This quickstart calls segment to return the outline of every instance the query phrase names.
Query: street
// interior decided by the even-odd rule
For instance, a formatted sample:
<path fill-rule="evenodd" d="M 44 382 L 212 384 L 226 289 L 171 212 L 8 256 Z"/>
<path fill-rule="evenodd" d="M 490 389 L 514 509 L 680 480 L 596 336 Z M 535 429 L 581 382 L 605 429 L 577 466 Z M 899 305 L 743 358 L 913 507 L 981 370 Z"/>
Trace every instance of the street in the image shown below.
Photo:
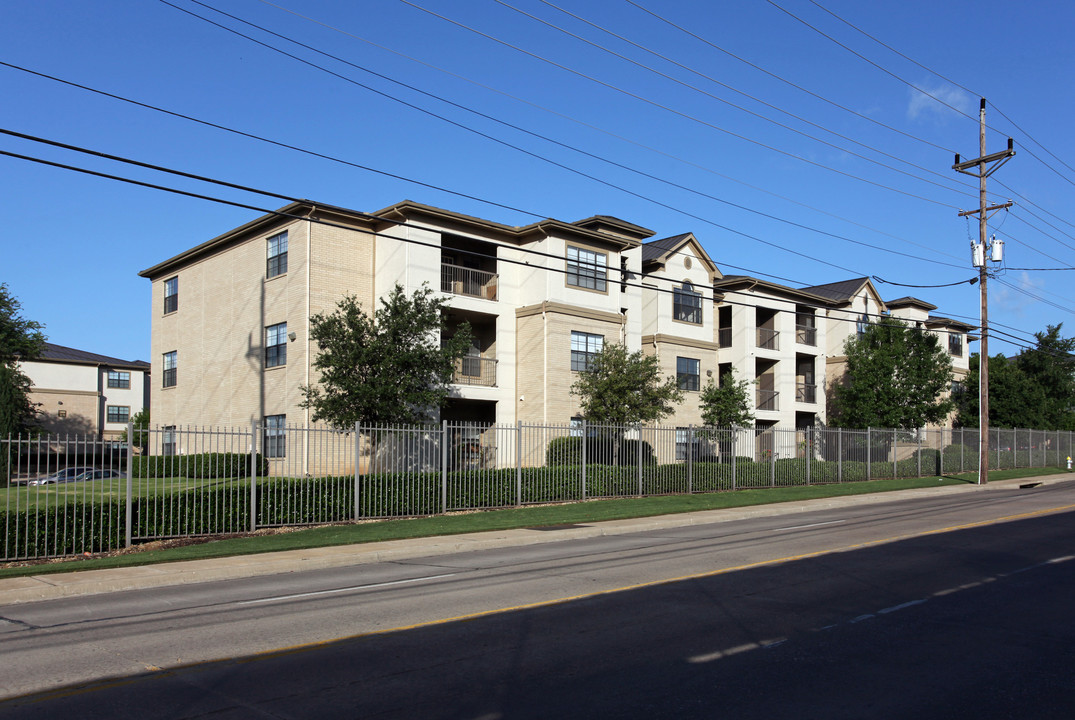
<path fill-rule="evenodd" d="M 378 717 L 393 718 L 745 718 L 1070 717 L 1074 706 L 1071 598 L 1074 590 L 1075 528 L 1072 524 L 1075 486 L 1062 483 L 1039 488 L 997 490 L 858 507 L 835 509 L 375 565 L 0 607 L 0 649 L 3 657 L 1 718 L 43 717 L 116 718 Z"/>

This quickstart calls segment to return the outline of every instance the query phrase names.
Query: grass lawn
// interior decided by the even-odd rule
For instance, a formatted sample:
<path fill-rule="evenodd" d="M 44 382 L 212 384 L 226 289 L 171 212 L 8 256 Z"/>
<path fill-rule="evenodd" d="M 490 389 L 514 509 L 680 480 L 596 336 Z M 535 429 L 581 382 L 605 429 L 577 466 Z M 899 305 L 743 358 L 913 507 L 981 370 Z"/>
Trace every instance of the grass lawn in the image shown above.
<path fill-rule="evenodd" d="M 733 492 L 597 500 L 566 504 L 516 508 L 440 516 L 313 527 L 286 533 L 235 537 L 168 548 L 101 557 L 81 558 L 37 564 L 0 567 L 0 578 L 121 567 L 289 550 L 508 529 L 583 523 L 786 502 L 908 489 L 976 483 L 976 472 L 938 477 L 889 479 L 839 484 L 744 490 Z M 1067 473 L 1057 467 L 991 471 L 991 481 Z"/>

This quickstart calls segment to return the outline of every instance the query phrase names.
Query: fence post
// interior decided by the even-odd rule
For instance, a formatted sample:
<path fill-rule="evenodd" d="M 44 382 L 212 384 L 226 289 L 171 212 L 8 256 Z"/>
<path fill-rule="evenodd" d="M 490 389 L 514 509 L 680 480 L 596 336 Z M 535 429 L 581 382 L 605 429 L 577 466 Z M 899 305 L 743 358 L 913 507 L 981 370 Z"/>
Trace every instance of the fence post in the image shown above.
<path fill-rule="evenodd" d="M 871 464 L 872 466 L 871 455 L 872 447 L 871 430 L 869 426 L 867 428 L 867 433 L 866 474 L 866 479 L 868 482 L 871 478 Z"/>
<path fill-rule="evenodd" d="M 898 478 L 897 449 L 897 431 L 894 427 L 892 431 L 892 441 L 891 446 L 893 474 L 892 476 L 894 479 Z"/>
<path fill-rule="evenodd" d="M 693 458 L 695 446 L 694 445 L 694 429 L 693 424 L 688 426 L 687 449 L 687 478 L 688 482 L 687 493 L 690 494 L 693 492 Z"/>
<path fill-rule="evenodd" d="M 924 430 L 922 427 L 916 430 L 917 448 L 916 452 L 917 462 L 917 477 L 921 478 L 922 476 L 921 460 L 922 440 L 922 434 Z"/>
<path fill-rule="evenodd" d="M 253 420 L 251 424 L 250 453 L 250 506 L 249 531 L 252 532 L 256 530 L 257 510 L 257 478 L 258 474 L 257 459 L 257 439 L 258 435 L 257 430 L 257 422 Z"/>
<path fill-rule="evenodd" d="M 516 506 L 522 506 L 522 425 L 521 420 L 517 420 L 516 435 Z"/>
<path fill-rule="evenodd" d="M 838 464 L 838 482 L 843 483 L 842 470 L 842 463 L 843 459 L 842 446 L 842 427 L 837 427 L 838 445 L 838 450 L 837 454 Z"/>
<path fill-rule="evenodd" d="M 643 494 L 643 458 L 641 424 L 637 425 L 637 458 L 638 480 L 638 495 L 640 498 Z"/>
<path fill-rule="evenodd" d="M 813 428 L 809 426 L 806 429 L 805 451 L 806 471 L 806 484 L 811 485 L 811 460 L 812 456 L 811 447 L 811 436 Z"/>
<path fill-rule="evenodd" d="M 731 444 L 732 452 L 732 483 L 731 488 L 733 491 L 737 489 L 737 469 L 736 464 L 738 431 L 734 424 L 731 428 L 732 440 Z"/>
<path fill-rule="evenodd" d="M 773 428 L 769 430 L 772 434 L 772 440 L 770 452 L 770 463 L 771 469 L 770 473 L 771 477 L 771 487 L 775 487 L 775 464 L 777 456 L 776 443 L 776 436 L 777 430 Z"/>
<path fill-rule="evenodd" d="M 127 425 L 127 457 L 126 466 L 125 533 L 125 547 L 130 548 L 132 545 L 132 533 L 133 519 L 132 515 L 133 505 L 132 497 L 133 489 L 132 471 L 133 467 L 133 448 L 135 444 L 135 440 L 133 432 L 133 423 L 129 421 Z M 148 440 L 148 426 L 146 430 Z"/>
<path fill-rule="evenodd" d="M 586 500 L 587 460 L 588 430 L 586 417 L 581 422 L 582 435 L 581 442 L 582 448 L 581 455 L 582 461 L 581 484 L 581 499 Z"/>
<path fill-rule="evenodd" d="M 358 520 L 361 510 L 359 506 L 359 470 L 362 460 L 362 433 L 357 420 L 355 420 L 355 515 L 355 520 Z M 370 460 L 374 459 L 371 455 Z"/>
<path fill-rule="evenodd" d="M 441 437 L 441 456 L 440 460 L 441 470 L 441 491 L 440 496 L 441 514 L 447 513 L 447 484 L 448 462 L 448 447 L 449 443 L 448 420 L 442 420 Z"/>

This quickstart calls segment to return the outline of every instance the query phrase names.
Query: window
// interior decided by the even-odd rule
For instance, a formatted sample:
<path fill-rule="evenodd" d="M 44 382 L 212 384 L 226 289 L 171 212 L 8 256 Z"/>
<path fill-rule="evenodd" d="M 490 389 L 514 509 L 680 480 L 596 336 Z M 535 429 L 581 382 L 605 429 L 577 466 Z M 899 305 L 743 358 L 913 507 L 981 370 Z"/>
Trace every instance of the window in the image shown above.
<path fill-rule="evenodd" d="M 178 308 L 178 278 L 174 277 L 164 282 L 164 314 L 175 312 Z"/>
<path fill-rule="evenodd" d="M 107 371 L 107 387 L 111 388 L 130 389 L 130 372 L 124 371 Z"/>
<path fill-rule="evenodd" d="M 603 349 L 603 336 L 583 332 L 571 331 L 571 371 L 588 371 L 593 357 Z"/>
<path fill-rule="evenodd" d="M 962 335 L 958 333 L 950 333 L 948 336 L 949 351 L 952 356 L 961 357 L 963 354 L 963 346 Z"/>
<path fill-rule="evenodd" d="M 286 454 L 286 429 L 285 424 L 286 414 L 265 416 L 263 452 L 265 458 L 283 458 Z"/>
<path fill-rule="evenodd" d="M 677 357 L 677 378 L 679 390 L 698 391 L 700 387 L 700 361 L 697 359 Z"/>
<path fill-rule="evenodd" d="M 729 306 L 721 306 L 718 310 L 718 346 L 722 348 L 730 348 L 732 345 L 732 308 Z"/>
<path fill-rule="evenodd" d="M 606 292 L 607 284 L 607 254 L 576 247 L 568 246 L 567 251 L 567 285 Z"/>
<path fill-rule="evenodd" d="M 680 427 L 675 430 L 675 461 L 686 461 L 689 454 L 695 461 L 699 456 L 699 438 L 696 437 L 693 429 Z"/>
<path fill-rule="evenodd" d="M 265 368 L 270 368 L 285 365 L 287 360 L 286 356 L 287 326 L 286 322 L 266 327 L 265 352 Z"/>
<path fill-rule="evenodd" d="M 173 426 L 164 426 L 162 430 L 162 454 L 168 456 L 176 455 L 176 426 L 172 425 Z"/>
<path fill-rule="evenodd" d="M 162 387 L 166 388 L 176 386 L 177 382 L 177 351 L 172 351 L 163 354 L 163 380 Z"/>
<path fill-rule="evenodd" d="M 673 316 L 675 320 L 697 324 L 702 324 L 702 297 L 700 293 L 695 292 L 690 282 L 684 282 L 681 288 L 674 289 L 674 301 Z"/>
<path fill-rule="evenodd" d="M 288 235 L 286 231 L 267 239 L 267 263 L 266 278 L 272 278 L 281 275 L 286 274 L 288 270 Z"/>
<path fill-rule="evenodd" d="M 107 406 L 106 411 L 106 421 L 109 423 L 128 423 L 130 415 L 130 410 L 129 406 Z"/>

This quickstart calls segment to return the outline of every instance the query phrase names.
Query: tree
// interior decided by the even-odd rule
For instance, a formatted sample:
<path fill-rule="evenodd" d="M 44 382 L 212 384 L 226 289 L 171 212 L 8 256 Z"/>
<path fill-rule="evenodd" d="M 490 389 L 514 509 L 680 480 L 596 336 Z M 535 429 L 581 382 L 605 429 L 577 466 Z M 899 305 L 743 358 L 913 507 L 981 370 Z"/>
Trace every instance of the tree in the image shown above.
<path fill-rule="evenodd" d="M 750 399 L 750 381 L 744 380 L 735 381 L 734 369 L 722 375 L 720 386 L 716 384 L 710 379 L 702 390 L 700 401 L 703 423 L 710 427 L 740 427 L 752 425 L 754 420 Z"/>
<path fill-rule="evenodd" d="M 935 336 L 917 327 L 909 327 L 895 318 L 884 318 L 880 322 L 870 325 L 864 333 L 845 342 L 846 374 L 842 382 L 834 388 L 832 423 L 838 426 L 854 428 L 885 427 L 910 429 L 944 421 L 955 405 L 948 395 L 952 378 L 951 359 Z"/>
<path fill-rule="evenodd" d="M 1071 354 L 1075 347 L 1075 340 L 1060 337 L 1061 324 L 1035 334 L 1037 341 L 1036 347 L 1024 350 L 1013 359 L 997 354 L 989 359 L 989 422 L 992 427 L 1062 430 L 1075 430 L 1075 409 L 1072 405 L 1075 394 L 1075 358 Z M 959 413 L 957 423 L 962 427 L 979 428 L 979 356 L 975 354 L 970 357 L 970 370 L 966 378 L 964 391 L 958 401 Z"/>
<path fill-rule="evenodd" d="M 304 399 L 300 406 L 313 409 L 313 421 L 324 421 L 338 428 L 348 428 L 356 424 L 419 423 L 429 421 L 431 411 L 443 405 L 457 363 L 463 356 L 471 342 L 470 326 L 464 323 L 452 337 L 448 337 L 443 315 L 445 300 L 433 296 L 433 292 L 426 284 L 408 297 L 398 283 L 376 310 L 372 318 L 362 310 L 353 295 L 340 300 L 334 313 L 311 316 L 311 337 L 320 348 L 313 365 L 320 373 L 320 384 L 300 387 Z"/>
<path fill-rule="evenodd" d="M 36 416 L 36 409 L 29 399 L 31 381 L 19 368 L 19 361 L 39 357 L 45 340 L 40 323 L 21 317 L 21 304 L 10 292 L 6 284 L 0 284 L 0 438 L 32 429 Z"/>
<path fill-rule="evenodd" d="M 132 448 L 138 448 L 140 452 L 146 453 L 148 449 L 148 429 L 150 422 L 150 409 L 144 407 L 131 418 L 133 440 L 131 443 Z M 126 443 L 128 439 L 126 428 L 121 433 L 120 441 Z"/>
<path fill-rule="evenodd" d="M 579 397 L 583 416 L 589 421 L 597 424 L 628 425 L 656 421 L 673 412 L 674 405 L 683 399 L 675 377 L 669 377 L 662 380 L 657 357 L 644 355 L 641 351 L 630 352 L 622 344 L 606 344 L 601 351 L 591 356 L 588 370 L 580 373 L 571 388 L 571 393 Z"/>

